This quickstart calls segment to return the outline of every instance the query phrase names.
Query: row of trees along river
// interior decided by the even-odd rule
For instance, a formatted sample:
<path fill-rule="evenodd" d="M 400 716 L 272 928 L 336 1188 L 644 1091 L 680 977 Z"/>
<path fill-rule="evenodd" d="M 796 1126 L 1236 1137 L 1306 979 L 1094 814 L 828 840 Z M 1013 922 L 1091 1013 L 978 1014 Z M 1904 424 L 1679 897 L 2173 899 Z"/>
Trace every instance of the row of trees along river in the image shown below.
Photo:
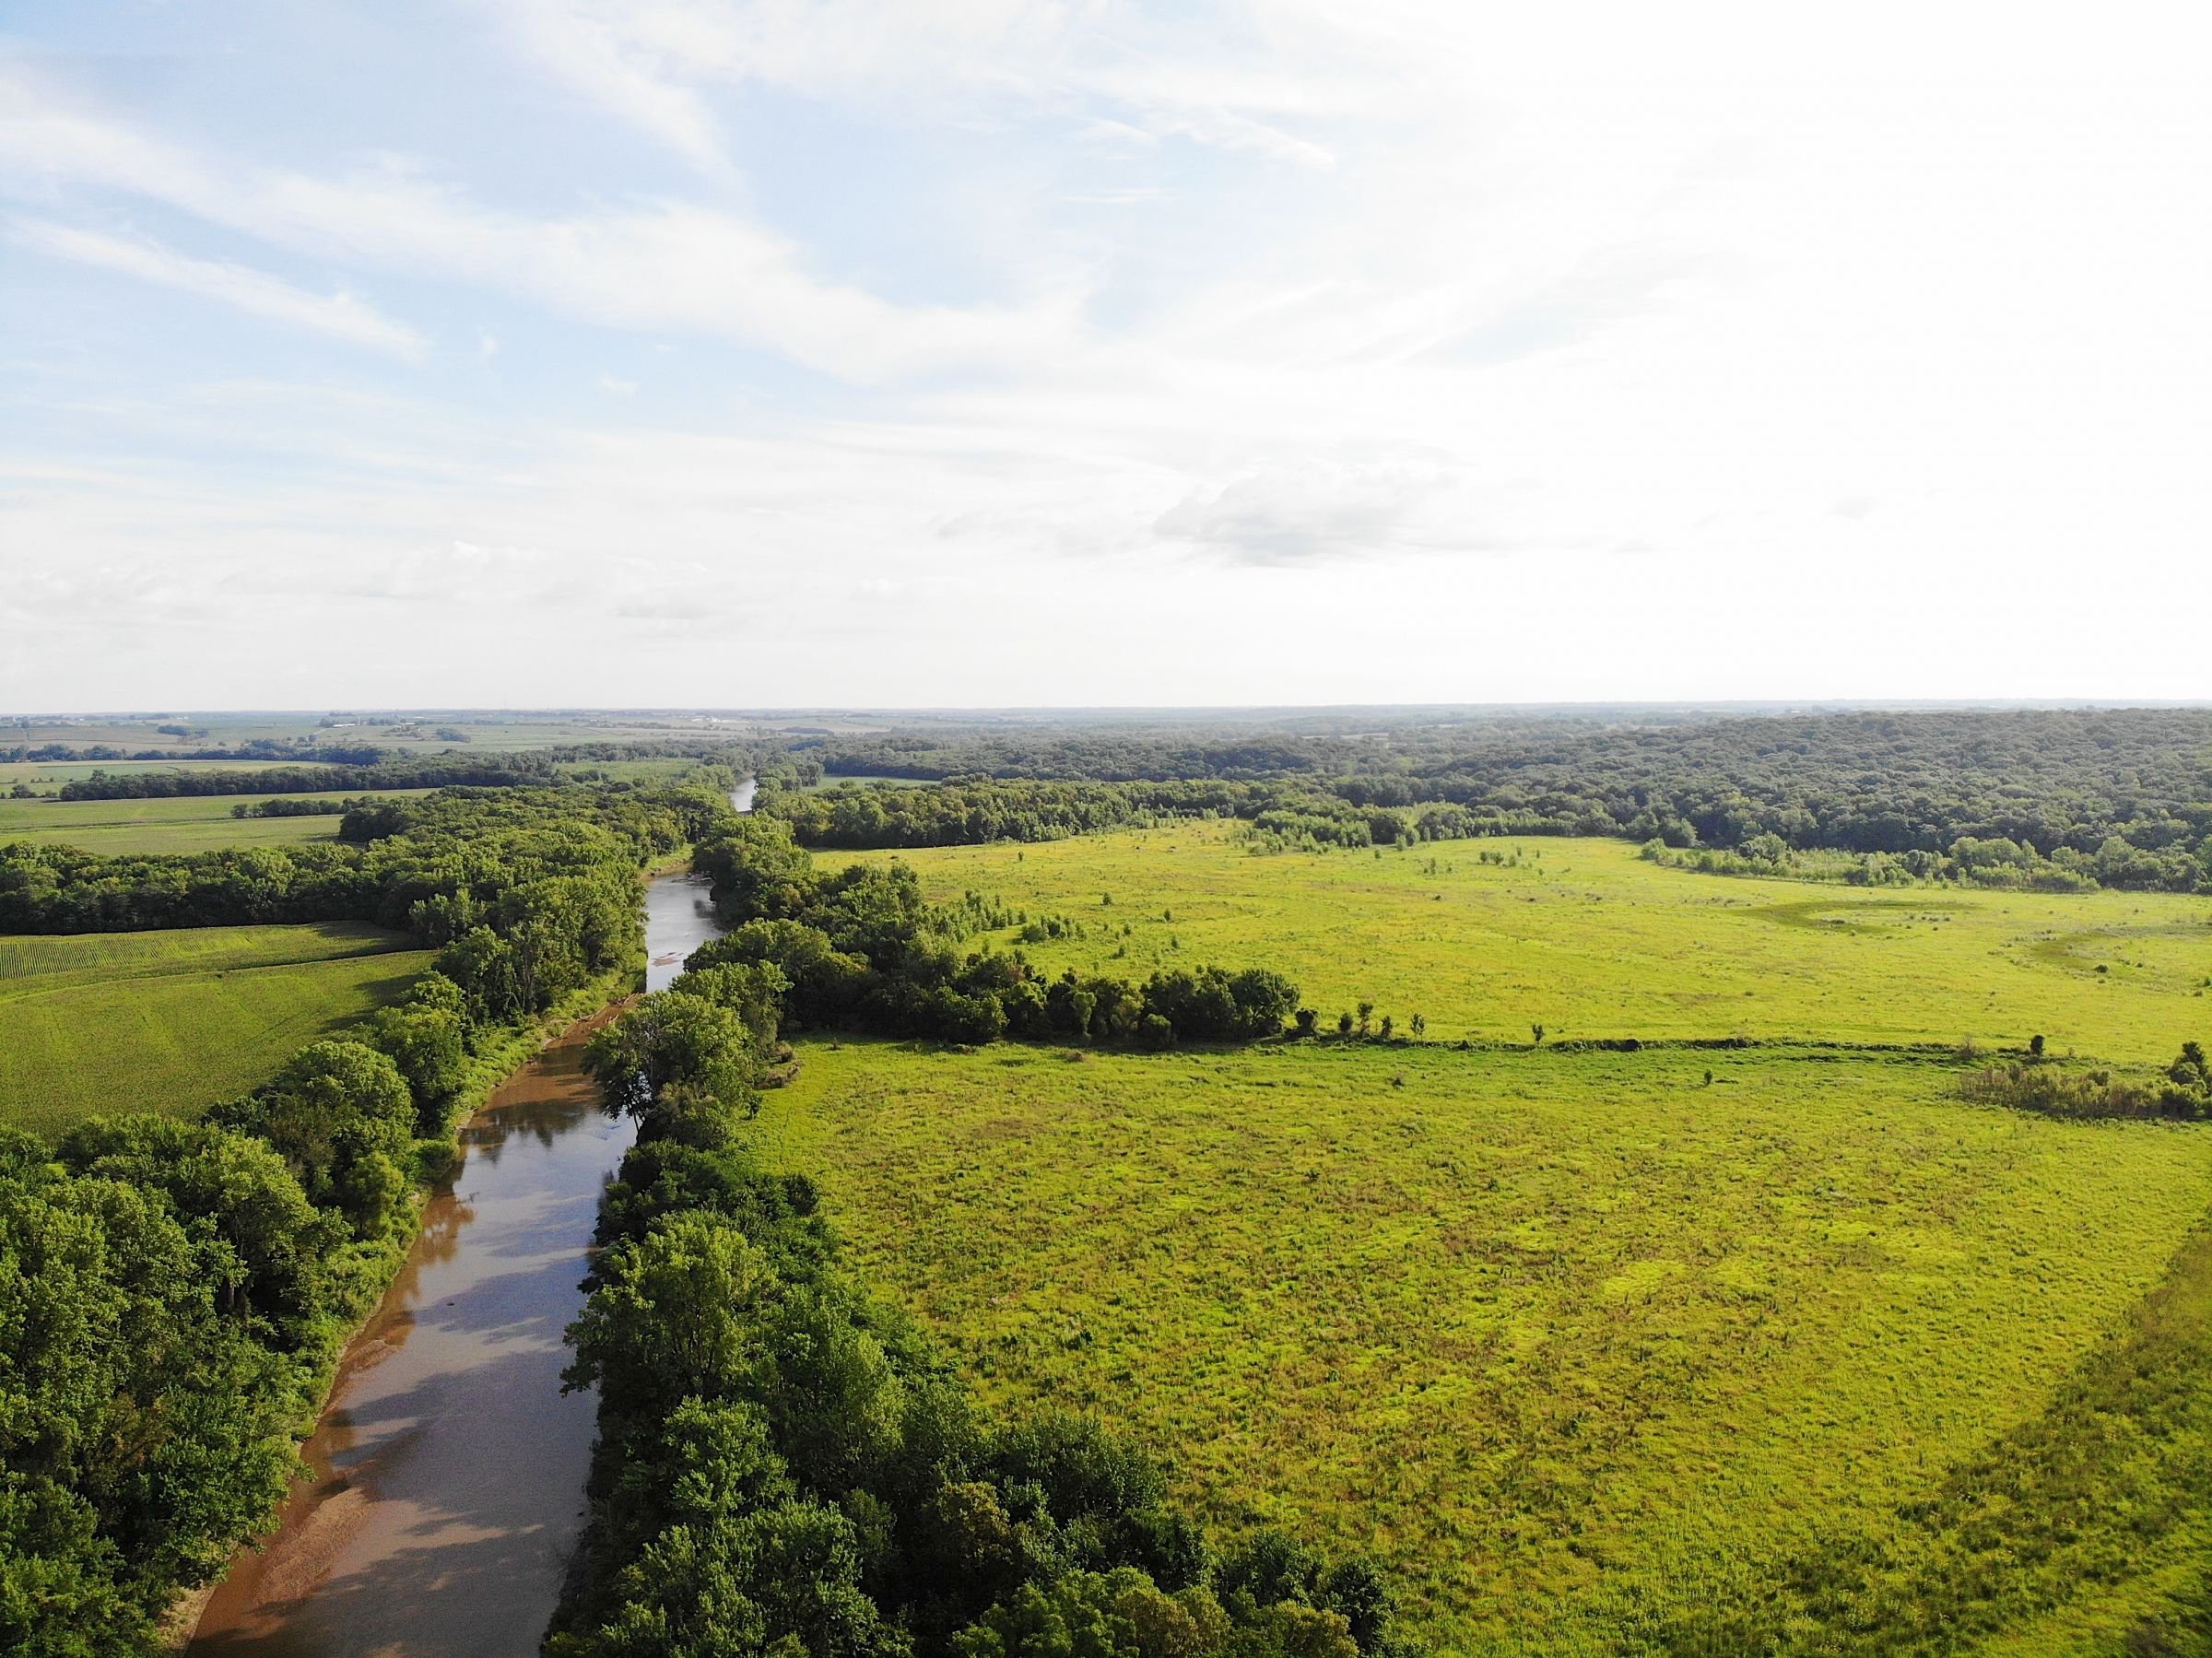
<path fill-rule="evenodd" d="M 201 1615 L 188 1658 L 348 1658 L 397 1652 L 526 1658 L 537 1652 L 580 1533 L 596 1412 L 590 1393 L 562 1393 L 563 1331 L 582 1305 L 582 1278 L 601 1192 L 632 1138 L 632 1120 L 607 1116 L 580 1061 L 600 1015 L 573 1026 L 511 1077 L 462 1131 L 464 1159 L 449 1190 L 431 1201 L 406 1264 L 346 1355 L 331 1398 L 303 1452 L 310 1472 L 272 1535 L 239 1557 Z M 648 990 L 666 988 L 691 951 L 717 935 L 703 879 L 672 873 L 647 885 Z M 750 781 L 731 796 L 739 811 L 750 809 Z"/>

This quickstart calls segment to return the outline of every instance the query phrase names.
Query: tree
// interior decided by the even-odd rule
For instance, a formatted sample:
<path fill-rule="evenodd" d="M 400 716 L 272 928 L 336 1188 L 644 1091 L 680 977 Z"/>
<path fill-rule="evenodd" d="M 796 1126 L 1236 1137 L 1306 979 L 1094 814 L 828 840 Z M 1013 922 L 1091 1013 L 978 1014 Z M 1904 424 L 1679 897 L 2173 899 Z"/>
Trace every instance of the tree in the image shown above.
<path fill-rule="evenodd" d="M 584 1052 L 584 1070 L 598 1083 L 609 1109 L 640 1115 L 671 1085 L 681 1085 L 747 1116 L 758 1111 L 760 1057 L 751 1030 L 739 1015 L 713 1002 L 688 994 L 680 987 L 649 996 L 593 1036 Z"/>
<path fill-rule="evenodd" d="M 466 1073 L 465 1014 L 436 1000 L 410 1000 L 378 1011 L 359 1028 L 362 1040 L 392 1060 L 405 1080 L 416 1108 L 416 1130 L 428 1136 L 442 1131 Z M 458 987 L 434 973 L 431 977 L 458 992 Z"/>
<path fill-rule="evenodd" d="M 1354 1031 L 1354 1017 L 1348 1010 L 1339 1013 L 1336 1027 L 1339 1038 L 1349 1038 Z"/>
<path fill-rule="evenodd" d="M 277 1151 L 261 1139 L 206 1123 L 196 1123 L 149 1114 L 84 1122 L 70 1129 L 56 1147 L 57 1159 L 74 1174 L 112 1180 L 162 1194 L 173 1212 L 196 1225 L 223 1252 L 210 1283 L 217 1310 L 257 1328 L 279 1350 L 296 1350 L 310 1342 L 332 1293 L 326 1259 L 343 1240 L 344 1229 L 335 1217 L 316 1210 Z"/>
<path fill-rule="evenodd" d="M 303 1049 L 284 1065 L 266 1090 L 213 1112 L 221 1122 L 263 1136 L 282 1157 L 312 1202 L 342 1212 L 360 1239 L 374 1235 L 389 1222 L 406 1196 L 416 1119 L 415 1103 L 405 1080 L 390 1057 L 358 1041 L 323 1041 Z"/>
<path fill-rule="evenodd" d="M 1358 1023 L 1357 1027 L 1358 1034 L 1363 1039 L 1370 1035 L 1374 1005 L 1370 1001 L 1361 1001 L 1357 1004 Z"/>
<path fill-rule="evenodd" d="M 603 1256 L 596 1272 L 600 1284 L 568 1333 L 577 1357 L 563 1373 L 564 1391 L 594 1386 L 622 1412 L 663 1416 L 688 1398 L 712 1401 L 730 1398 L 761 1352 L 761 1303 L 777 1287 L 776 1276 L 737 1225 L 702 1212 L 689 1211 L 672 1216 L 641 1239 L 618 1242 Z"/>
<path fill-rule="evenodd" d="M 1533 1023 L 1530 1027 L 1532 1037 L 1532 1045 L 1539 1047 L 1543 1044 L 1546 1037 L 1546 1027 L 1539 1023 Z"/>

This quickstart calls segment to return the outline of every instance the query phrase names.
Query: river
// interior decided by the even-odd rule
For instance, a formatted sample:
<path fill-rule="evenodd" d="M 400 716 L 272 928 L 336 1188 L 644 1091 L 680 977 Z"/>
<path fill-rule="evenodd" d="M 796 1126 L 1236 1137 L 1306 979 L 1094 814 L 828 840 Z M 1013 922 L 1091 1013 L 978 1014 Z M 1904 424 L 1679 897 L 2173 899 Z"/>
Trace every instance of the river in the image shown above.
<path fill-rule="evenodd" d="M 302 1452 L 310 1472 L 260 1552 L 241 1552 L 201 1614 L 187 1658 L 530 1658 L 536 1653 L 581 1530 L 596 1398 L 560 1393 L 564 1329 L 582 1306 L 581 1280 L 600 1194 L 632 1138 L 631 1123 L 605 1116 L 581 1067 L 582 1049 L 605 1012 L 571 1027 L 502 1084 L 460 1134 L 465 1158 L 450 1189 L 432 1197 L 406 1264 L 343 1358 L 332 1397 Z M 653 878 L 645 894 L 649 989 L 661 989 L 681 973 L 684 956 L 716 935 L 702 880 L 680 873 Z M 751 805 L 750 781 L 732 795 L 740 811 Z"/>

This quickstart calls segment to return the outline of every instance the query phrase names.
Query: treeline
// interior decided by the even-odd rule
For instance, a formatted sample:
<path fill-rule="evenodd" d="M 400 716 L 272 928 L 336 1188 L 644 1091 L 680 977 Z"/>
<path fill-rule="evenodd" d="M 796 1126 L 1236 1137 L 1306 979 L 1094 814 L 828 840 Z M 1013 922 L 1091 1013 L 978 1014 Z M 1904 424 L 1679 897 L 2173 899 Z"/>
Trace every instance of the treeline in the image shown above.
<path fill-rule="evenodd" d="M 2143 852 L 2200 851 L 2212 828 L 2212 710 L 1852 712 L 1712 723 L 1660 729 L 1617 728 L 1531 740 L 1505 738 L 1459 752 L 1398 749 L 1386 766 L 1366 766 L 1331 786 L 1355 804 L 1406 805 L 1440 800 L 1541 815 L 1567 832 L 1600 832 L 1684 846 L 1737 847 L 1770 833 L 1793 849 L 1828 848 L 1864 853 L 1942 852 L 1961 839 L 2015 841 L 2050 858 L 2062 848 L 2093 854 L 2113 837 Z"/>
<path fill-rule="evenodd" d="M 1349 770 L 1368 750 L 1362 744 L 1339 738 L 1294 736 L 1246 731 L 1218 733 L 1203 729 L 1079 727 L 1023 735 L 933 735 L 897 732 L 869 738 L 812 741 L 794 747 L 818 760 L 829 777 L 874 775 L 927 781 L 979 776 L 1037 781 L 1161 782 L 1197 780 L 1265 780 L 1301 775 L 1325 776 Z"/>
<path fill-rule="evenodd" d="M 353 917 L 406 927 L 437 951 L 432 970 L 399 1004 L 294 1055 L 266 1086 L 190 1123 L 161 1115 L 124 1115 L 81 1123 L 52 1148 L 24 1135 L 0 1132 L 0 1651 L 47 1658 L 138 1653 L 174 1595 L 218 1574 L 239 1542 L 266 1523 L 296 1466 L 287 1429 L 312 1408 L 347 1331 L 383 1288 L 412 1230 L 414 1186 L 450 1165 L 452 1127 L 475 1065 L 498 1064 L 513 1032 L 598 978 L 641 960 L 640 867 L 728 809 L 712 793 L 659 800 L 571 790 L 427 800 L 406 831 L 366 850 L 320 850 L 310 858 L 98 860 L 57 867 L 8 848 L 0 870 L 41 880 L 9 888 L 11 923 L 83 922 L 79 877 L 94 888 L 93 914 L 136 926 L 162 914 L 253 920 L 288 913 L 304 879 L 319 910 L 344 897 Z"/>
<path fill-rule="evenodd" d="M 1327 1562 L 1276 1534 L 1217 1552 L 1197 1523 L 1172 1503 L 1164 1470 L 1091 1420 L 1057 1415 L 998 1425 L 982 1419 L 951 1364 L 909 1324 L 868 1298 L 846 1273 L 808 1180 L 763 1169 L 740 1143 L 740 1123 L 759 1110 L 760 1064 L 778 1034 L 774 968 L 727 963 L 696 969 L 595 1039 L 588 1057 L 610 1106 L 637 1115 L 639 1136 L 605 1199 L 588 1303 L 572 1328 L 571 1387 L 597 1387 L 600 1426 L 584 1546 L 546 1649 L 553 1658 L 654 1658 L 767 1652 L 831 1658 L 1353 1658 L 1394 1651 L 1382 1579 L 1363 1561 Z"/>
<path fill-rule="evenodd" d="M 456 787 L 518 787 L 551 785 L 565 769 L 597 762 L 681 758 L 726 768 L 738 775 L 767 771 L 807 782 L 819 774 L 818 762 L 795 759 L 772 746 L 712 739 L 572 744 L 524 752 L 414 755 L 375 747 L 287 750 L 281 756 L 292 763 L 253 768 L 122 773 L 100 773 L 63 783 L 57 796 L 65 800 L 124 799 L 241 794 L 264 795 Z M 159 750 L 138 758 L 171 760 L 194 757 Z M 217 750 L 204 758 L 248 758 L 243 751 Z M 124 755 L 69 755 L 45 758 L 122 758 Z"/>
<path fill-rule="evenodd" d="M 984 1044 L 1006 1036 L 1162 1047 L 1182 1040 L 1244 1040 L 1280 1032 L 1297 1007 L 1297 988 L 1280 974 L 1263 969 L 1159 971 L 1142 985 L 1104 976 L 1044 978 L 1018 953 L 962 952 L 959 945 L 971 927 L 966 909 L 928 905 L 912 869 L 897 864 L 818 871 L 782 822 L 753 817 L 700 842 L 694 866 L 710 877 L 712 899 L 728 932 L 692 957 L 694 968 L 729 964 L 772 969 L 784 984 L 782 1009 L 794 1029 L 832 1029 Z"/>
<path fill-rule="evenodd" d="M 1978 1103 L 1994 1104 L 2061 1117 L 2112 1119 L 2158 1119 L 2190 1122 L 2212 1120 L 2212 1070 L 2201 1043 L 2188 1041 L 2165 1074 L 2152 1080 L 2128 1079 L 2102 1068 L 2079 1073 L 2037 1058 L 1986 1067 L 1968 1074 L 1959 1083 L 1960 1097 Z"/>
<path fill-rule="evenodd" d="M 99 774 L 62 783 L 58 796 L 65 800 L 124 799 L 242 794 L 266 795 L 356 790 L 368 791 L 462 786 L 519 786 L 553 782 L 558 764 L 542 753 L 382 758 L 370 763 L 344 765 L 289 765 L 254 769 Z"/>
<path fill-rule="evenodd" d="M 451 941 L 461 923 L 496 914 L 506 896 L 502 874 L 506 859 L 552 880 L 587 870 L 626 866 L 680 849 L 729 812 L 725 798 L 710 789 L 572 788 L 450 791 L 416 800 L 357 805 L 341 822 L 341 841 L 182 854 L 101 854 L 59 844 L 21 841 L 0 845 L 0 933 L 62 933 L 140 930 L 188 926 L 352 920 L 412 930 L 436 948 Z M 598 917 L 603 902 L 580 904 L 579 913 Z"/>
<path fill-rule="evenodd" d="M 282 760 L 299 764 L 368 766 L 391 757 L 393 751 L 374 745 L 296 739 L 253 739 L 238 745 L 192 749 L 171 747 L 130 750 L 110 744 L 77 746 L 56 743 L 0 748 L 0 762 L 201 761 Z"/>
<path fill-rule="evenodd" d="M 2193 710 L 1855 712 L 1641 724 L 1532 721 L 1444 724 L 1389 723 L 1363 735 L 1218 739 L 1110 729 L 1011 737 L 888 736 L 819 751 L 828 769 L 948 780 L 926 789 L 850 791 L 771 804 L 810 845 L 863 848 L 1053 836 L 1206 811 L 1248 819 L 1262 848 L 1320 848 L 1503 834 L 1603 835 L 1774 863 L 1773 853 L 1838 852 L 1896 861 L 1865 864 L 1867 881 L 1932 878 L 1911 873 L 1918 863 L 1979 883 L 2191 891 L 2212 888 L 2212 711 Z"/>
<path fill-rule="evenodd" d="M 1914 850 L 1898 853 L 1795 851 L 1771 834 L 1761 834 L 1736 850 L 1675 850 L 1657 839 L 1644 843 L 1643 857 L 1669 867 L 1708 873 L 1836 881 L 1861 887 L 1902 886 L 1932 881 L 1993 888 L 2077 893 L 2101 888 L 2194 892 L 2212 885 L 2212 865 L 2184 849 L 2147 853 L 2114 836 L 2091 853 L 2062 847 L 2049 858 L 2013 840 L 1961 838 L 1943 852 Z"/>
<path fill-rule="evenodd" d="M 755 813 L 787 822 L 803 846 L 848 850 L 975 844 L 996 841 L 1042 841 L 1168 818 L 1206 816 L 1250 817 L 1284 792 L 1272 786 L 1194 781 L 1140 783 L 1059 782 L 971 778 L 933 788 L 848 787 L 811 793 L 770 790 L 756 799 Z"/>
<path fill-rule="evenodd" d="M 231 806 L 230 817 L 240 819 L 323 816 L 339 816 L 377 804 L 372 796 L 350 796 L 338 799 L 278 796 L 241 802 Z"/>

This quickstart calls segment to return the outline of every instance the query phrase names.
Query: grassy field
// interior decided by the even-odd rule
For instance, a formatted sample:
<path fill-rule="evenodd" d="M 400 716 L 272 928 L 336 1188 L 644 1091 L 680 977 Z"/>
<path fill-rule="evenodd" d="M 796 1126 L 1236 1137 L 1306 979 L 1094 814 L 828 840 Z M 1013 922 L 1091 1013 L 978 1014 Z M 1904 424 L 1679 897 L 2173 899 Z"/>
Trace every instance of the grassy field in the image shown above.
<path fill-rule="evenodd" d="M 37 937 L 0 936 L 0 1122 L 47 1134 L 84 1116 L 135 1109 L 191 1114 L 262 1081 L 291 1051 L 398 997 L 428 964 L 428 953 L 399 948 L 406 935 L 350 923 Z"/>
<path fill-rule="evenodd" d="M 795 1087 L 772 1096 L 758 1133 L 816 1176 L 869 1279 L 950 1342 L 999 1403 L 1055 1402 L 1105 1412 L 1174 1462 L 1194 1501 L 1231 1526 L 1267 1523 L 1376 1554 L 1394 1573 L 1415 1633 L 1467 1654 L 2206 1652 L 2212 1630 L 2212 1129 L 2063 1122 L 1962 1104 L 1954 1053 L 1871 1046 L 2026 1040 L 2143 1064 L 2212 1033 L 2212 907 L 2200 900 L 1853 888 L 1697 876 L 1652 866 L 1615 841 L 1454 842 L 1400 852 L 1253 856 L 1228 824 L 905 854 L 938 899 L 971 890 L 1076 929 L 1024 947 L 1039 961 L 1141 976 L 1170 963 L 1278 966 L 1318 1008 L 1427 1016 L 1430 1040 L 1143 1056 L 808 1042 Z M 1719 1038 L 1742 1033 L 1763 1044 L 1727 1051 L 1559 1052 L 1559 1037 Z M 1453 1048 L 1467 1034 L 1522 1045 Z"/>
<path fill-rule="evenodd" d="M 1231 824 L 1203 824 L 1056 841 L 859 855 L 906 859 L 940 900 L 974 889 L 1037 919 L 1052 914 L 1077 923 L 1081 935 L 1021 946 L 1040 964 L 1100 969 L 1139 980 L 1164 964 L 1271 965 L 1288 974 L 1325 1020 L 1366 999 L 1404 1025 L 1420 1012 L 1433 1038 L 1485 1037 L 1525 1042 L 1537 1022 L 1550 1037 L 1756 1038 L 2017 1042 L 2044 1033 L 2055 1049 L 2129 1061 L 2169 1060 L 2184 1038 L 2212 1039 L 2212 904 L 2201 898 L 2121 893 L 2063 896 L 1924 888 L 1883 891 L 1698 875 L 1653 866 L 1624 842 L 1593 840 L 1440 842 L 1405 852 L 1253 856 Z"/>
<path fill-rule="evenodd" d="M 0 843 L 18 840 L 62 842 L 91 852 L 109 853 L 178 853 L 334 839 L 339 820 L 336 816 L 318 816 L 235 818 L 230 815 L 234 805 L 262 796 L 186 796 L 146 799 L 75 801 L 0 799 Z M 303 793 L 287 797 L 335 801 L 349 797 L 346 793 Z M 378 798 L 398 798 L 427 794 L 427 790 L 380 791 Z"/>
<path fill-rule="evenodd" d="M 868 774 L 826 774 L 811 783 L 805 785 L 803 792 L 825 792 L 846 786 L 864 787 L 924 787 L 929 785 L 920 780 Z"/>
<path fill-rule="evenodd" d="M 1352 1045 L 1212 1054 L 1074 1056 L 1019 1047 L 963 1053 L 809 1042 L 795 1086 L 771 1096 L 759 1132 L 779 1157 L 815 1173 L 865 1274 L 950 1341 L 998 1402 L 1053 1402 L 1107 1412 L 1179 1464 L 1189 1495 L 1223 1522 L 1278 1523 L 1389 1562 L 1418 1632 L 1464 1652 L 1764 1652 L 1790 1645 L 1774 1632 L 1713 1637 L 1711 1619 L 1762 1617 L 1773 1587 L 1833 1558 L 1856 1572 L 1852 1597 L 1877 1603 L 1959 1543 L 1942 1523 L 1901 1519 L 1900 1504 L 1936 1503 L 1979 1457 L 2044 1467 L 2036 1435 L 2097 1372 L 2181 1386 L 2180 1414 L 2074 1469 L 2080 1511 L 2054 1512 L 2028 1548 L 1919 1594 L 1964 1594 L 2025 1652 L 2097 1652 L 2151 1615 L 2206 1558 L 2212 1431 L 2212 1250 L 2185 1269 L 2187 1343 L 2146 1367 L 2124 1352 L 2134 1322 L 2212 1200 L 2212 1135 L 2178 1127 L 2065 1123 L 1957 1104 L 1942 1061 L 1765 1048 L 1709 1054 L 1511 1052 Z M 2116 1549 L 2141 1570 L 2099 1584 Z"/>

